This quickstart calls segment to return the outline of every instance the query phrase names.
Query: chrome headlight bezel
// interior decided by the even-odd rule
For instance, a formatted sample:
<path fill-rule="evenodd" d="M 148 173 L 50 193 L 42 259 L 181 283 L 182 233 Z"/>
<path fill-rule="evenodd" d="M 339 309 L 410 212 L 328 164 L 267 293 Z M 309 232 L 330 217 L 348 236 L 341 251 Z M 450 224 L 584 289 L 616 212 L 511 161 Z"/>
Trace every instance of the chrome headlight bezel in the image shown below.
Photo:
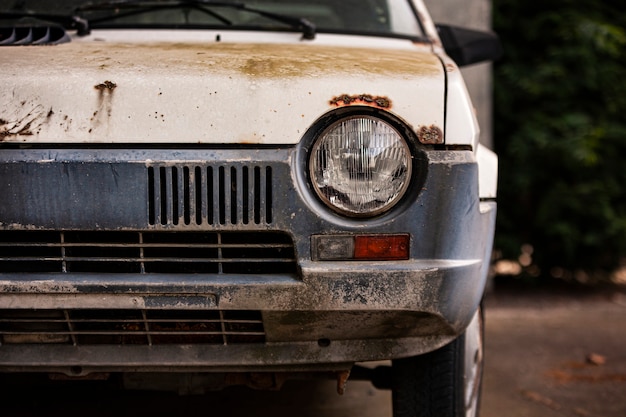
<path fill-rule="evenodd" d="M 378 217 L 391 211 L 405 200 L 418 183 L 423 181 L 426 171 L 424 154 L 420 149 L 415 134 L 401 121 L 389 113 L 365 107 L 353 106 L 349 108 L 331 112 L 318 121 L 309 131 L 306 149 L 306 170 L 309 186 L 316 199 L 333 212 L 345 218 L 361 219 Z M 372 165 L 373 171 L 366 167 L 343 176 L 341 185 L 332 184 L 333 178 L 319 178 L 325 174 L 319 172 L 318 151 L 323 147 L 325 156 L 328 152 L 329 135 L 341 125 L 363 122 L 368 129 L 364 135 L 355 134 L 351 141 L 364 139 L 353 148 L 345 147 L 334 149 L 330 152 L 344 152 L 342 156 L 335 155 L 335 162 L 341 161 L 341 165 L 354 163 L 343 159 L 355 159 L 358 165 Z M 356 208 L 345 193 L 346 189 L 357 185 L 366 190 L 362 195 L 355 194 L 362 203 Z M 369 176 L 365 182 L 347 178 L 352 176 L 356 177 L 365 175 Z M 386 191 L 380 187 L 382 183 L 390 189 Z M 394 159 L 396 153 L 403 156 L 398 159 Z M 345 182 L 354 180 L 354 184 L 345 184 Z M 386 166 L 381 174 L 381 166 Z M 337 169 L 345 171 L 345 166 Z M 379 146 L 386 143 L 389 147 Z M 329 162 L 325 160 L 322 165 Z"/>

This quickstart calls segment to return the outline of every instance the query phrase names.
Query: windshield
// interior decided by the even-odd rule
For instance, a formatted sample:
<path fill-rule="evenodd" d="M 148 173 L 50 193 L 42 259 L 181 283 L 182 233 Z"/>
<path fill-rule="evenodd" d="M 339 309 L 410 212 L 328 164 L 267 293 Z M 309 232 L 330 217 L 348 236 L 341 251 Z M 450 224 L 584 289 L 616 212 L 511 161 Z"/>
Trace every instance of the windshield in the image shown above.
<path fill-rule="evenodd" d="M 249 10 L 253 9 L 306 20 L 312 23 L 318 32 L 368 34 L 387 36 L 418 37 L 423 36 L 418 20 L 409 0 L 233 0 L 209 2 L 177 1 L 136 1 L 130 9 L 126 3 L 123 7 L 116 7 L 109 2 L 94 0 L 87 2 L 83 0 L 9 0 L 0 5 L 0 12 L 11 12 L 64 15 L 76 14 L 88 20 L 91 28 L 201 28 L 275 30 L 289 30 L 289 25 L 277 19 Z M 87 7 L 101 4 L 109 3 L 108 7 Z M 245 8 L 235 7 L 244 4 Z"/>

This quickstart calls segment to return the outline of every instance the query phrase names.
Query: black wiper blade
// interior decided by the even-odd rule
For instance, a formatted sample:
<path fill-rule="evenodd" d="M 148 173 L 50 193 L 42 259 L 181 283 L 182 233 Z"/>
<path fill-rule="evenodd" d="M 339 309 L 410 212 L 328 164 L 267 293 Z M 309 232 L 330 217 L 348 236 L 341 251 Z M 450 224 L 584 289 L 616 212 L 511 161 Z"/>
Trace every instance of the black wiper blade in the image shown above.
<path fill-rule="evenodd" d="M 90 33 L 89 22 L 77 15 L 69 15 L 53 14 L 23 11 L 2 11 L 0 14 L 0 18 L 5 19 L 33 19 L 46 21 L 60 24 L 67 29 L 76 29 L 79 36 L 85 36 Z"/>
<path fill-rule="evenodd" d="M 314 40 L 316 33 L 316 25 L 305 18 L 294 17 L 287 15 L 279 14 L 245 6 L 245 4 L 240 4 L 239 9 L 258 14 L 265 17 L 284 23 L 302 32 L 303 39 L 310 40 Z"/>
<path fill-rule="evenodd" d="M 316 28 L 314 24 L 306 19 L 267 11 L 260 9 L 249 7 L 244 3 L 238 2 L 217 1 L 207 0 L 185 0 L 173 1 L 165 0 L 159 1 L 131 0 L 112 0 L 101 2 L 91 2 L 83 4 L 75 9 L 76 13 L 93 11 L 112 10 L 129 10 L 139 8 L 145 10 L 154 10 L 184 7 L 191 7 L 198 8 L 212 15 L 228 25 L 232 23 L 216 13 L 213 13 L 203 7 L 217 7 L 232 8 L 256 14 L 285 24 L 303 33 L 303 39 L 311 40 L 315 38 L 316 32 Z M 109 19 L 105 17 L 97 20 L 101 21 Z M 116 18 L 121 16 L 118 14 L 110 18 Z"/>

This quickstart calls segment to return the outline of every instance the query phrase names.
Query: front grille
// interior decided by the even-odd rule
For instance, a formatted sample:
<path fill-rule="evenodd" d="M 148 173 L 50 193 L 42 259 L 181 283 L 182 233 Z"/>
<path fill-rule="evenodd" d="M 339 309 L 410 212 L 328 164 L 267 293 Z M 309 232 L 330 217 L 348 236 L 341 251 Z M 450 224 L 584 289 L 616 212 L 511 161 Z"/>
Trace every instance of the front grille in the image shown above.
<path fill-rule="evenodd" d="M 238 224 L 242 225 L 255 224 L 272 224 L 272 168 L 268 167 L 239 165 L 214 167 L 192 165 L 190 166 L 150 166 L 147 171 L 148 193 L 148 223 L 154 226 L 175 226 L 179 228 L 187 226 Z"/>
<path fill-rule="evenodd" d="M 0 310 L 0 339 L 3 344 L 53 344 L 86 345 L 149 345 L 172 344 L 248 344 L 266 342 L 261 312 L 255 311 L 160 310 L 6 310 Z"/>
<path fill-rule="evenodd" d="M 293 242 L 287 234 L 276 232 L 245 233 L 241 232 L 169 232 L 47 231 L 0 231 L 0 273 L 38 272 L 61 273 L 194 273 L 227 274 L 296 274 L 296 263 Z"/>

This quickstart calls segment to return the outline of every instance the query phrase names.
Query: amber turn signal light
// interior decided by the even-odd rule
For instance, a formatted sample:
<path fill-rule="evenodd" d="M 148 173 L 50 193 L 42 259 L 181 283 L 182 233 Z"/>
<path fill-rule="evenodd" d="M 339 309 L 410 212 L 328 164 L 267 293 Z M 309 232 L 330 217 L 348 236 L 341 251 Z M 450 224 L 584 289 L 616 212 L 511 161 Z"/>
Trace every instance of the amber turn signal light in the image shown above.
<path fill-rule="evenodd" d="M 409 234 L 376 234 L 372 235 L 318 235 L 312 236 L 312 260 L 369 260 L 373 261 L 388 260 L 404 260 L 409 259 L 410 249 L 410 238 Z"/>
<path fill-rule="evenodd" d="M 354 258 L 362 260 L 397 260 L 408 259 L 409 255 L 409 235 L 365 235 L 363 236 L 355 236 L 355 245 Z"/>

